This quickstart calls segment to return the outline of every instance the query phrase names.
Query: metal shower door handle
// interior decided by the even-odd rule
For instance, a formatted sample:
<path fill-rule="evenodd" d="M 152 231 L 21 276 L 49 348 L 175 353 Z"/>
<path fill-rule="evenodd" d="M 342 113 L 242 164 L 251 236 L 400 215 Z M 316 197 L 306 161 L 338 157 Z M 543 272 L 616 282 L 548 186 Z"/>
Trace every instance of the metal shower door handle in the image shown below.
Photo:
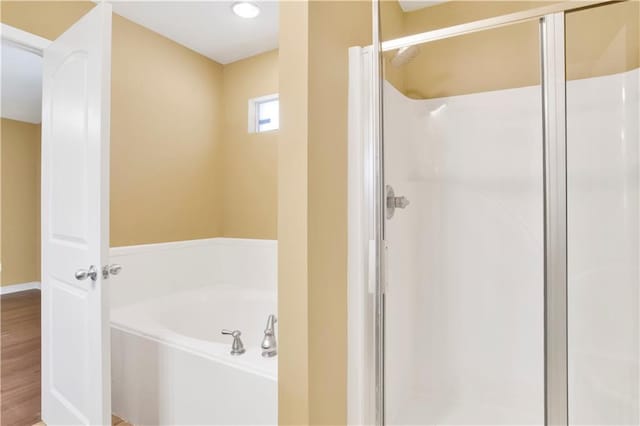
<path fill-rule="evenodd" d="M 387 220 L 393 218 L 396 208 L 405 209 L 411 202 L 404 196 L 396 196 L 393 188 L 389 184 L 386 187 L 386 216 Z"/>
<path fill-rule="evenodd" d="M 89 269 L 78 269 L 75 273 L 75 278 L 78 280 L 85 280 L 89 277 L 92 281 L 96 281 L 98 272 L 96 267 L 92 264 Z"/>

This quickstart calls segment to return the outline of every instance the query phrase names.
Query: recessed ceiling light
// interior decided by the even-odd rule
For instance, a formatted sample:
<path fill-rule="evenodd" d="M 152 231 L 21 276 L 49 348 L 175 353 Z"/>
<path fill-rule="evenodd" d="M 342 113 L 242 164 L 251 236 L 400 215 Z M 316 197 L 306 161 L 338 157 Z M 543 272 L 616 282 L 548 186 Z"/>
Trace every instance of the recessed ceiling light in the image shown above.
<path fill-rule="evenodd" d="M 258 16 L 260 12 L 259 7 L 254 3 L 242 1 L 232 3 L 232 9 L 235 14 L 240 17 L 245 18 L 254 18 Z"/>

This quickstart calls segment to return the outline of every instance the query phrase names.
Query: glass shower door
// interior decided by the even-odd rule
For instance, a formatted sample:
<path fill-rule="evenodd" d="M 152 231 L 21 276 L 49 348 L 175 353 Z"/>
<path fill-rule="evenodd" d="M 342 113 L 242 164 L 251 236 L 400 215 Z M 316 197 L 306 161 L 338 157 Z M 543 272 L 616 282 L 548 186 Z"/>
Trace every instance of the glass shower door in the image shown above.
<path fill-rule="evenodd" d="M 544 424 L 544 297 L 543 138 L 539 23 L 534 21 L 436 41 L 384 53 L 383 86 L 384 173 L 387 188 L 385 234 L 387 244 L 384 342 L 385 424 Z"/>
<path fill-rule="evenodd" d="M 630 1 L 566 13 L 567 112 L 568 242 L 568 334 L 569 424 L 636 425 L 640 424 L 640 304 L 639 245 L 640 237 L 639 178 L 640 138 L 638 124 L 640 117 L 639 100 L 640 2 Z"/>

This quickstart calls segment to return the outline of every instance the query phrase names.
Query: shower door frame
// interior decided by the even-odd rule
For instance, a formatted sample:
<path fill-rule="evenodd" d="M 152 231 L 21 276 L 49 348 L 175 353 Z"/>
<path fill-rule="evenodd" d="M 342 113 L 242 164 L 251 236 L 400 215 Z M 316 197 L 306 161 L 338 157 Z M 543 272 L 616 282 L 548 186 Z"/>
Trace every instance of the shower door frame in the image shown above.
<path fill-rule="evenodd" d="M 543 131 L 544 264 L 544 411 L 545 425 L 568 425 L 567 247 L 567 196 L 565 30 L 565 17 L 567 12 L 606 5 L 617 1 L 606 0 L 576 2 L 570 1 L 407 36 L 381 42 L 380 0 L 373 0 L 372 69 L 372 94 L 371 137 L 364 143 L 369 145 L 373 184 L 371 192 L 374 248 L 369 253 L 373 256 L 374 266 L 371 271 L 373 276 L 374 310 L 373 317 L 374 343 L 373 378 L 374 388 L 373 415 L 377 426 L 385 425 L 385 295 L 386 281 L 385 198 L 383 120 L 383 99 L 382 53 L 387 51 L 535 20 L 539 20 Z"/>

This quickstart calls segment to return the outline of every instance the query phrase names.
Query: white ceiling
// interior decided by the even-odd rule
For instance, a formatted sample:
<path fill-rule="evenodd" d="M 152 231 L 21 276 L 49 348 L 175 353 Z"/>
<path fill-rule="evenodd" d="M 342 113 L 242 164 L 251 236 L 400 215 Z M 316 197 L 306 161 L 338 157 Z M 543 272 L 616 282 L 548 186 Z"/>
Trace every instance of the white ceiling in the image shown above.
<path fill-rule="evenodd" d="M 2 40 L 1 53 L 1 78 L 0 82 L 1 102 L 1 117 L 33 123 L 41 123 L 42 95 L 42 58 L 36 54 L 15 46 L 9 42 Z"/>
<path fill-rule="evenodd" d="M 436 5 L 444 2 L 448 0 L 398 0 L 399 3 L 404 12 L 408 12 Z"/>
<path fill-rule="evenodd" d="M 233 2 L 224 0 L 195 2 L 189 1 L 123 1 L 117 0 L 112 3 L 114 12 L 222 64 L 226 64 L 232 62 L 274 49 L 278 47 L 278 1 L 269 0 L 252 0 L 260 7 L 261 11 L 258 17 L 251 19 L 240 18 L 233 13 L 231 7 Z"/>

